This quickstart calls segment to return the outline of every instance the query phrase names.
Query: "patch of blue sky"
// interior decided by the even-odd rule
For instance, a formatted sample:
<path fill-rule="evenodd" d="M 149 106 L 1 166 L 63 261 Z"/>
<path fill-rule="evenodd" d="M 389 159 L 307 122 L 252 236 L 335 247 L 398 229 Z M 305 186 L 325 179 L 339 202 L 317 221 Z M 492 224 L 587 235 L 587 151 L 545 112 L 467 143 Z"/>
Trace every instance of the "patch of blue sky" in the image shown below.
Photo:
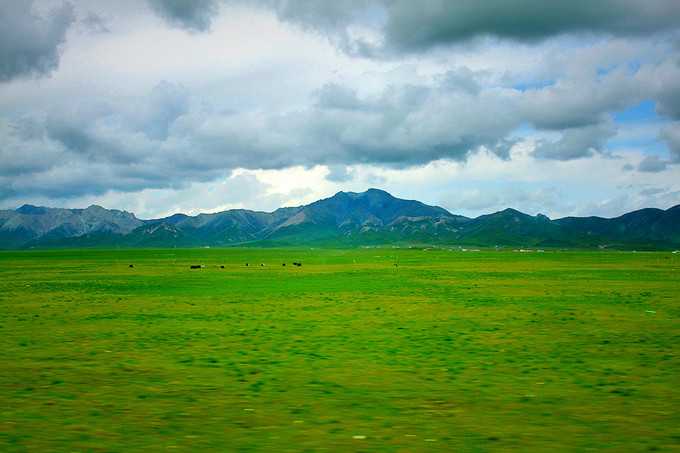
<path fill-rule="evenodd" d="M 627 109 L 612 114 L 613 118 L 617 123 L 644 122 L 659 121 L 655 108 L 655 102 L 651 100 L 644 100 L 638 104 Z"/>
<path fill-rule="evenodd" d="M 631 60 L 633 61 L 629 61 L 627 65 L 629 72 L 631 75 L 637 73 L 640 69 L 643 63 L 637 60 Z"/>
<path fill-rule="evenodd" d="M 544 80 L 532 80 L 516 83 L 512 87 L 512 88 L 521 92 L 544 89 L 553 85 L 556 83 L 556 80 L 550 79 Z"/>
<path fill-rule="evenodd" d="M 644 126 L 628 124 L 622 124 L 619 127 L 616 135 L 609 139 L 605 147 L 609 151 L 615 151 L 638 150 L 647 154 L 662 157 L 666 157 L 668 153 L 667 147 L 665 143 L 659 139 L 659 127 L 656 125 L 648 125 Z"/>
<path fill-rule="evenodd" d="M 604 66 L 599 66 L 596 71 L 598 80 L 601 80 L 614 70 L 618 68 L 619 66 L 615 64 L 610 64 L 612 65 Z"/>
<path fill-rule="evenodd" d="M 606 148 L 611 151 L 630 149 L 637 149 L 647 154 L 665 158 L 668 154 L 668 150 L 667 146 L 659 137 L 661 129 L 669 120 L 659 117 L 656 112 L 656 105 L 654 101 L 649 100 L 645 100 L 636 105 L 624 110 L 612 113 L 612 117 L 617 126 L 617 134 L 608 141 Z"/>
<path fill-rule="evenodd" d="M 621 69 L 625 69 L 628 75 L 631 76 L 635 75 L 641 68 L 642 64 L 639 60 L 633 60 L 623 63 L 612 63 L 605 66 L 605 65 L 598 66 L 596 72 L 598 80 L 601 80 L 614 71 Z"/>

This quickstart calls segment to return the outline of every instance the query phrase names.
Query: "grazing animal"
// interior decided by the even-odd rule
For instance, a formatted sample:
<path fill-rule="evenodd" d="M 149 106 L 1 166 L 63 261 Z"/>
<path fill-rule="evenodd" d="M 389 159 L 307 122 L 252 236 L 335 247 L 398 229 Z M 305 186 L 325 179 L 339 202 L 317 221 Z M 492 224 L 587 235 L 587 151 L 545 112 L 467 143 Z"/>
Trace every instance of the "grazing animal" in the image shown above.
<path fill-rule="evenodd" d="M 286 265 L 286 263 L 282 263 L 282 266 L 285 267 Z"/>
<path fill-rule="evenodd" d="M 263 267 L 264 267 L 264 263 L 261 263 L 260 266 Z"/>
<path fill-rule="evenodd" d="M 245 266 L 248 267 L 249 265 L 249 263 L 245 263 Z"/>
<path fill-rule="evenodd" d="M 190 269 L 200 269 L 203 267 L 200 265 L 190 265 Z"/>
<path fill-rule="evenodd" d="M 300 262 L 293 262 L 293 265 L 299 267 L 303 266 L 302 265 L 302 263 Z"/>
<path fill-rule="evenodd" d="M 134 266 L 135 265 L 131 264 L 130 263 L 129 268 L 134 268 Z"/>
<path fill-rule="evenodd" d="M 221 265 L 220 268 L 223 269 L 226 267 L 223 265 Z"/>

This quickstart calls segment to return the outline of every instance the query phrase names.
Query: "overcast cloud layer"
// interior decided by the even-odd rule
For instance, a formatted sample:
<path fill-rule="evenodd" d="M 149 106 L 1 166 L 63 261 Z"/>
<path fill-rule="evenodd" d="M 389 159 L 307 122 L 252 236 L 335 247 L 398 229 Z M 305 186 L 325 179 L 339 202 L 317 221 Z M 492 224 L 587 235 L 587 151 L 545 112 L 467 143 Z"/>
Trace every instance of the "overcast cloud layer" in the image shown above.
<path fill-rule="evenodd" d="M 0 208 L 12 208 L 27 202 L 57 206 L 81 206 L 89 202 L 131 210 L 148 217 L 176 212 L 211 211 L 233 207 L 265 209 L 311 201 L 338 191 L 383 187 L 396 195 L 437 204 L 470 216 L 509 206 L 550 215 L 615 215 L 644 206 L 669 207 L 680 200 L 680 2 L 619 0 L 556 2 L 535 1 L 355 0 L 316 2 L 289 0 L 165 0 L 131 1 L 0 0 Z"/>

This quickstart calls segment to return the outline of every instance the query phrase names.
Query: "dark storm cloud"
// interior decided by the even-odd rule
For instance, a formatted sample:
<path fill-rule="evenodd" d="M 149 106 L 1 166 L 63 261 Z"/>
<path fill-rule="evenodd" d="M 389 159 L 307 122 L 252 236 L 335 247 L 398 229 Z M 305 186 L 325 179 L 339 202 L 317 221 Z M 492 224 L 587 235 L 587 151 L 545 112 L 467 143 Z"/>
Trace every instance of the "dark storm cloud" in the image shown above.
<path fill-rule="evenodd" d="M 180 27 L 190 31 L 199 32 L 207 31 L 211 25 L 213 17 L 217 14 L 219 7 L 218 0 L 148 0 L 149 3 L 153 10 L 169 23 Z"/>
<path fill-rule="evenodd" d="M 332 31 L 340 31 L 349 23 L 359 19 L 371 7 L 379 6 L 382 2 L 371 0 L 349 0 L 327 1 L 293 0 L 226 0 L 231 2 L 271 8 L 280 19 L 305 26 Z"/>
<path fill-rule="evenodd" d="M 58 67 L 60 56 L 59 46 L 64 42 L 67 30 L 75 20 L 73 8 L 69 3 L 65 3 L 61 6 L 42 15 L 34 11 L 32 0 L 0 0 L 0 82 L 14 79 L 19 77 L 48 75 Z"/>
<path fill-rule="evenodd" d="M 387 45 L 398 50 L 417 51 L 445 44 L 460 42 L 479 36 L 487 35 L 526 41 L 533 41 L 571 32 L 589 32 L 622 35 L 653 34 L 665 29 L 676 28 L 680 17 L 680 3 L 675 0 L 597 0 L 547 1 L 539 0 L 489 0 L 485 1 L 465 0 L 453 2 L 446 0 L 424 0 L 417 2 L 406 0 L 387 1 L 388 20 L 385 32 Z"/>
<path fill-rule="evenodd" d="M 272 10 L 280 20 L 325 33 L 345 50 L 370 56 L 388 53 L 418 52 L 440 46 L 464 42 L 480 36 L 490 36 L 530 42 L 570 33 L 590 33 L 632 36 L 648 35 L 675 28 L 680 21 L 680 3 L 675 0 L 575 0 L 571 1 L 517 0 L 419 0 L 346 0 L 324 1 L 294 0 L 225 0 L 226 3 L 246 5 Z M 161 15 L 175 24 L 198 31 L 209 29 L 211 15 L 216 12 L 215 1 L 149 0 Z M 379 45 L 352 38 L 349 29 L 354 25 L 367 26 L 379 31 L 383 42 Z"/>

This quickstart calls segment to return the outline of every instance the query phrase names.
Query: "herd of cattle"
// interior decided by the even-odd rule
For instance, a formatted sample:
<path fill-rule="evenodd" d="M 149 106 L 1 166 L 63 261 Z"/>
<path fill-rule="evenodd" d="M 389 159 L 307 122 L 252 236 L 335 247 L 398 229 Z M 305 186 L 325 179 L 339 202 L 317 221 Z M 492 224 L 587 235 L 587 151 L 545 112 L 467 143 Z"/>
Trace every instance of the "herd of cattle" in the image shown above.
<path fill-rule="evenodd" d="M 201 269 L 207 267 L 204 265 L 190 265 L 190 269 Z M 302 262 L 293 262 L 291 263 L 295 266 L 300 267 L 302 266 Z M 220 270 L 225 268 L 224 264 L 219 266 Z M 134 264 L 129 264 L 129 268 L 134 268 Z M 264 263 L 260 263 L 261 268 L 262 267 L 266 267 Z M 249 267 L 249 263 L 247 261 L 244 266 Z M 282 266 L 285 267 L 287 263 L 282 263 Z"/>
<path fill-rule="evenodd" d="M 190 265 L 190 269 L 201 269 L 207 267 L 204 265 Z M 303 263 L 299 262 L 292 262 L 292 266 L 293 265 L 297 267 L 301 267 Z M 220 265 L 219 268 L 221 269 L 225 269 L 225 265 Z M 265 267 L 265 263 L 260 263 L 260 267 Z M 134 268 L 134 264 L 129 264 L 129 268 Z M 250 265 L 247 261 L 244 266 L 249 267 Z M 286 267 L 286 263 L 281 263 L 282 267 Z M 394 267 L 398 267 L 398 263 L 394 263 Z"/>
<path fill-rule="evenodd" d="M 190 265 L 190 269 L 201 269 L 207 267 L 204 265 Z M 299 262 L 292 262 L 293 265 L 297 267 L 301 267 L 303 263 Z M 220 270 L 225 268 L 224 264 L 219 266 Z M 265 267 L 265 263 L 260 263 L 260 267 Z M 250 265 L 247 261 L 244 266 L 249 267 Z M 286 263 L 282 263 L 282 267 L 286 267 Z M 132 268 L 135 266 L 131 264 L 130 263 L 129 267 Z"/>

